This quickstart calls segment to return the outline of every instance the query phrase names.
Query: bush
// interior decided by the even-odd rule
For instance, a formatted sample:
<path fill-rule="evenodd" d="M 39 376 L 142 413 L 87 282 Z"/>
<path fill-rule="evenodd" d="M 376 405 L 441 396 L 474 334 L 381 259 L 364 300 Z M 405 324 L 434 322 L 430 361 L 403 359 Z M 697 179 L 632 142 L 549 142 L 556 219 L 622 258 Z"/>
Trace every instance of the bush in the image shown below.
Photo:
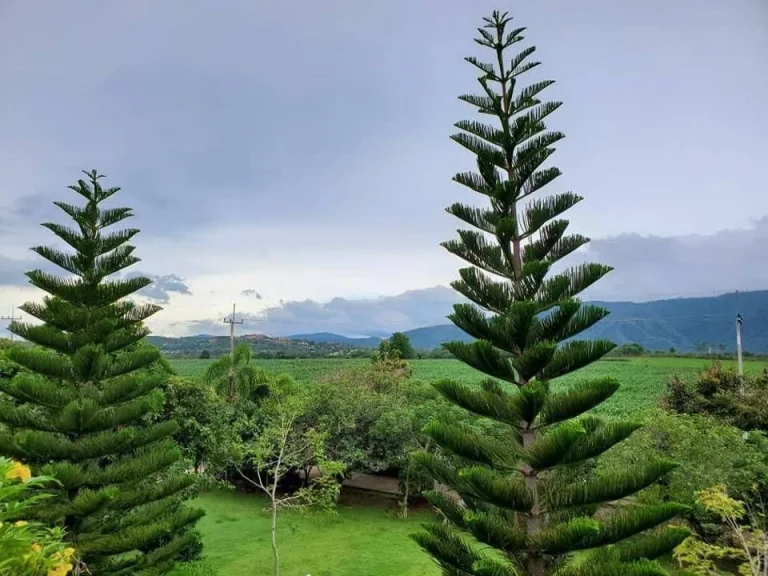
<path fill-rule="evenodd" d="M 598 472 L 609 472 L 635 467 L 653 458 L 664 457 L 676 462 L 680 465 L 660 483 L 640 493 L 638 497 L 645 502 L 664 501 L 674 501 L 693 506 L 689 518 L 699 532 L 713 536 L 719 529 L 711 524 L 711 518 L 695 502 L 694 492 L 719 484 L 726 484 L 732 494 L 738 497 L 751 491 L 754 484 L 768 477 L 768 450 L 762 448 L 755 439 L 745 438 L 742 431 L 713 417 L 699 414 L 672 414 L 659 409 L 648 416 L 644 426 L 623 443 L 606 453 L 599 462 Z"/>
<path fill-rule="evenodd" d="M 65 547 L 62 530 L 58 528 L 48 528 L 38 522 L 31 522 L 23 519 L 30 506 L 49 495 L 31 492 L 35 488 L 53 480 L 45 477 L 32 477 L 30 469 L 19 463 L 0 457 L 0 553 L 0 574 L 18 576 L 64 576 L 72 570 L 75 560 L 75 549 Z"/>
<path fill-rule="evenodd" d="M 187 380 L 179 377 L 171 377 L 163 385 L 164 400 L 161 412 L 154 417 L 159 421 L 175 420 L 180 428 L 175 438 L 182 451 L 183 456 L 190 461 L 196 472 L 205 471 L 209 474 L 216 474 L 224 469 L 227 457 L 225 451 L 228 429 L 234 417 L 232 409 L 208 386 L 196 381 Z"/>
<path fill-rule="evenodd" d="M 629 343 L 617 347 L 607 355 L 611 357 L 636 357 L 648 354 L 648 351 L 641 345 L 634 343 Z"/>
<path fill-rule="evenodd" d="M 764 370 L 761 374 L 740 376 L 733 370 L 724 369 L 719 362 L 715 362 L 711 367 L 700 372 L 694 383 L 687 383 L 676 377 L 668 384 L 667 392 L 664 398 L 664 403 L 671 411 L 684 414 L 706 414 L 718 418 L 743 430 L 761 430 L 768 431 L 768 373 Z"/>

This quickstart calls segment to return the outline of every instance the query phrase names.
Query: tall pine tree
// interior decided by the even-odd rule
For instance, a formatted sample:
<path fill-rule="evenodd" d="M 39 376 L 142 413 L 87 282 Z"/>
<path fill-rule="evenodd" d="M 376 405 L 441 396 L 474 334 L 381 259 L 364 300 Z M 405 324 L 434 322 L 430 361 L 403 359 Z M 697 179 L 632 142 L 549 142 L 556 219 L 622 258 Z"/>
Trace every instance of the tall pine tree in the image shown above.
<path fill-rule="evenodd" d="M 49 222 L 43 225 L 73 249 L 74 254 L 43 245 L 32 250 L 70 274 L 63 278 L 38 270 L 27 273 L 30 283 L 48 294 L 41 303 L 26 303 L 21 309 L 43 324 L 13 323 L 9 330 L 37 346 L 10 348 L 7 356 L 26 369 L 9 381 L 0 380 L 0 390 L 14 399 L 14 403 L 0 403 L 0 455 L 16 458 L 31 466 L 36 475 L 53 476 L 62 484 L 50 487 L 55 496 L 36 511 L 38 519 L 64 526 L 77 554 L 93 575 L 164 574 L 179 554 L 197 544 L 193 526 L 203 512 L 187 507 L 183 501 L 195 477 L 170 468 L 182 456 L 172 437 L 178 427 L 172 420 L 149 425 L 145 416 L 157 408 L 159 389 L 166 375 L 156 368 L 161 354 L 142 341 L 149 332 L 142 322 L 161 309 L 153 305 L 138 305 L 126 298 L 152 283 L 147 277 L 106 279 L 139 261 L 128 242 L 139 232 L 132 228 L 105 234 L 105 229 L 132 216 L 130 208 L 103 208 L 99 206 L 120 188 L 102 188 L 96 170 L 70 188 L 85 199 L 85 206 L 55 202 L 75 222 L 75 229 Z"/>
<path fill-rule="evenodd" d="M 508 50 L 522 40 L 523 28 L 507 30 L 511 18 L 495 11 L 480 30 L 476 42 L 492 52 L 493 64 L 470 57 L 465 60 L 480 70 L 482 94 L 459 97 L 499 123 L 491 125 L 472 120 L 459 122 L 454 140 L 476 155 L 478 171 L 458 174 L 453 179 L 483 197 L 488 204 L 481 208 L 455 203 L 447 211 L 476 230 L 460 230 L 458 239 L 442 243 L 446 249 L 469 263 L 452 286 L 472 303 L 455 305 L 451 321 L 476 340 L 472 343 L 450 343 L 445 346 L 458 359 L 489 376 L 478 388 L 448 380 L 435 385 L 449 401 L 499 424 L 500 436 L 493 438 L 441 422 L 428 427 L 428 433 L 450 458 L 421 453 L 416 457 L 447 490 L 428 492 L 428 498 L 447 520 L 414 536 L 418 543 L 432 555 L 447 576 L 480 575 L 485 576 L 562 574 L 612 576 L 666 574 L 652 559 L 671 551 L 687 534 L 685 530 L 659 527 L 685 509 L 674 502 L 642 507 L 631 503 L 597 521 L 594 515 L 600 505 L 625 499 L 666 475 L 676 465 L 665 461 L 648 462 L 641 467 L 603 474 L 596 473 L 593 459 L 640 427 L 635 423 L 603 421 L 586 413 L 616 392 L 618 383 L 608 378 L 589 381 L 554 394 L 549 382 L 598 360 L 615 346 L 608 341 L 581 341 L 572 339 L 607 315 L 605 309 L 582 304 L 576 296 L 611 270 L 606 265 L 585 264 L 553 274 L 553 265 L 589 241 L 584 236 L 565 234 L 569 223 L 560 216 L 582 199 L 571 191 L 541 198 L 533 196 L 561 174 L 557 167 L 544 167 L 563 133 L 547 131 L 544 121 L 561 103 L 540 101 L 539 96 L 553 81 L 541 81 L 522 87 L 519 77 L 539 64 L 528 60 L 535 48 L 529 47 L 510 57 Z M 570 562 L 575 551 L 592 549 L 585 562 Z M 479 542 L 491 547 L 497 553 L 480 552 Z"/>

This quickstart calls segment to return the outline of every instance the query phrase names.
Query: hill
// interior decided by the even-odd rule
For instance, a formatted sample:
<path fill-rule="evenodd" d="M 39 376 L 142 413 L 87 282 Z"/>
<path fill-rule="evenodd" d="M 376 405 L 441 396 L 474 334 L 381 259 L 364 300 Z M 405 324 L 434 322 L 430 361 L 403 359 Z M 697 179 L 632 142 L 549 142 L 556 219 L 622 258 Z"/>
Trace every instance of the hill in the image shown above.
<path fill-rule="evenodd" d="M 273 357 L 302 358 L 325 357 L 340 355 L 349 356 L 355 349 L 343 343 L 331 341 L 327 342 L 319 341 L 315 342 L 302 339 L 271 337 L 259 334 L 236 337 L 236 343 L 248 343 L 252 348 L 256 357 Z M 230 348 L 230 340 L 228 336 L 196 336 L 176 338 L 156 336 L 148 336 L 149 342 L 158 347 L 167 357 L 199 357 L 203 351 L 208 351 L 213 358 L 229 352 Z"/>
<path fill-rule="evenodd" d="M 636 343 L 649 350 L 664 351 L 674 348 L 680 352 L 707 351 L 710 346 L 716 352 L 734 351 L 735 345 L 735 315 L 740 312 L 744 318 L 743 329 L 744 350 L 755 353 L 768 353 L 768 290 L 725 294 L 714 297 L 672 299 L 640 303 L 626 302 L 594 302 L 609 309 L 610 315 L 580 336 L 587 339 L 606 338 L 619 344 Z M 238 342 L 249 342 L 258 356 L 281 357 L 350 356 L 366 354 L 381 343 L 380 337 L 352 338 L 327 332 L 276 338 L 260 335 L 248 335 L 237 338 Z M 205 336 L 178 338 L 150 337 L 150 341 L 171 356 L 196 356 L 207 349 L 213 356 L 229 351 L 229 337 Z M 468 336 L 451 324 L 415 328 L 405 332 L 416 349 L 431 350 L 450 340 L 469 340 Z"/>
<path fill-rule="evenodd" d="M 744 350 L 758 353 L 768 352 L 768 291 L 754 291 L 733 293 L 712 297 L 670 299 L 640 303 L 626 302 L 593 302 L 610 310 L 610 315 L 579 336 L 586 339 L 606 338 L 619 344 L 636 343 L 649 350 L 664 351 L 674 348 L 682 352 L 705 351 L 711 346 L 714 351 L 733 351 L 735 347 L 735 317 L 738 312 L 744 317 L 743 330 Z M 422 349 L 434 349 L 447 340 L 468 340 L 467 335 L 451 324 L 413 329 L 406 332 L 415 348 Z M 379 339 L 358 339 L 326 334 L 304 334 L 301 339 L 333 342 L 352 347 L 376 347 Z"/>

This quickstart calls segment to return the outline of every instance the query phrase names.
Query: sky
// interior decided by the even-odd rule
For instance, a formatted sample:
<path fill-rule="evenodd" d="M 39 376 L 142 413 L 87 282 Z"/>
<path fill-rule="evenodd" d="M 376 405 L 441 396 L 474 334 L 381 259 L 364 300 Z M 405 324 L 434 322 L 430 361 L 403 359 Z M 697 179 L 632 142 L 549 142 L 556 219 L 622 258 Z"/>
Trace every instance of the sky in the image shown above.
<path fill-rule="evenodd" d="M 507 6 L 485 0 L 271 1 L 135 0 L 129 2 L 0 0 L 0 315 L 42 294 L 28 286 L 23 272 L 46 265 L 28 249 L 55 240 L 39 223 L 64 220 L 52 201 L 77 199 L 66 187 L 81 177 L 80 170 L 95 168 L 107 176 L 103 183 L 122 188 L 115 201 L 136 210 L 131 225 L 143 230 L 134 240 L 141 262 L 131 269 L 156 281 L 142 296 L 165 307 L 148 323 L 156 333 L 174 336 L 227 331 L 223 319 L 235 301 L 246 322 L 242 329 L 278 335 L 323 331 L 368 334 L 442 323 L 456 297 L 448 287 L 462 263 L 438 245 L 453 236 L 458 223 L 443 210 L 454 202 L 477 202 L 450 177 L 473 166 L 473 157 L 449 139 L 456 121 L 476 117 L 457 97 L 477 90 L 475 69 L 462 58 L 485 55 L 473 41 L 476 28 L 494 8 L 509 9 L 543 64 L 527 77 L 557 80 L 544 95 L 565 102 L 548 125 L 567 134 L 553 158 L 564 174 L 547 188 L 550 194 L 572 189 L 586 200 L 569 212 L 573 230 L 593 238 L 588 250 L 572 258 L 604 262 L 617 268 L 584 296 L 588 298 L 637 301 L 768 288 L 768 197 L 760 167 L 768 156 L 768 4 L 763 0 L 644 0 L 519 0 Z"/>

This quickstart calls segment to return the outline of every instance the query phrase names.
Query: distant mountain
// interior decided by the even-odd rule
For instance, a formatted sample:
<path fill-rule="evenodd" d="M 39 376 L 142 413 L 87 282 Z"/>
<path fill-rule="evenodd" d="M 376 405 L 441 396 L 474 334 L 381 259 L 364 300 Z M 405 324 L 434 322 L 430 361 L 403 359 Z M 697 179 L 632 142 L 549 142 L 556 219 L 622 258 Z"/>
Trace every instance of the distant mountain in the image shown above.
<path fill-rule="evenodd" d="M 619 344 L 636 343 L 650 350 L 667 350 L 671 347 L 683 352 L 708 349 L 730 351 L 735 350 L 735 318 L 737 313 L 741 313 L 744 319 L 742 330 L 745 350 L 757 353 L 768 352 L 768 290 L 732 293 L 714 297 L 682 298 L 639 303 L 625 302 L 594 302 L 593 304 L 607 308 L 611 314 L 578 337 L 589 339 L 606 338 Z M 448 341 L 455 340 L 468 341 L 472 339 L 451 323 L 406 331 L 414 347 L 420 349 L 433 349 Z M 377 347 L 380 339 L 354 339 L 332 334 L 305 334 L 300 337 L 311 342 L 317 337 L 324 341 L 360 347 Z"/>
<path fill-rule="evenodd" d="M 650 350 L 705 351 L 710 347 L 715 351 L 733 351 L 735 347 L 735 319 L 737 312 L 743 315 L 743 341 L 746 352 L 768 353 L 768 291 L 753 291 L 727 294 L 715 297 L 671 299 L 641 303 L 623 302 L 594 302 L 612 313 L 578 337 L 587 339 L 606 338 L 619 344 L 636 343 Z M 262 335 L 248 335 L 237 338 L 238 342 L 249 342 L 257 355 L 302 357 L 348 355 L 357 352 L 364 355 L 366 351 L 377 347 L 382 340 L 377 336 L 362 338 L 351 338 L 331 333 L 294 335 L 286 338 L 273 338 Z M 169 355 L 198 355 L 204 349 L 214 355 L 226 352 L 229 346 L 229 337 L 203 336 L 182 338 L 150 337 L 150 341 Z M 452 324 L 446 324 L 405 331 L 416 349 L 431 350 L 448 341 L 455 340 L 468 341 L 472 339 Z"/>
<path fill-rule="evenodd" d="M 292 335 L 286 338 L 297 341 L 307 341 L 319 343 L 328 343 L 341 344 L 352 347 L 365 348 L 374 348 L 378 347 L 383 338 L 375 336 L 360 338 L 348 337 L 332 333 L 325 332 L 321 333 Z"/>

